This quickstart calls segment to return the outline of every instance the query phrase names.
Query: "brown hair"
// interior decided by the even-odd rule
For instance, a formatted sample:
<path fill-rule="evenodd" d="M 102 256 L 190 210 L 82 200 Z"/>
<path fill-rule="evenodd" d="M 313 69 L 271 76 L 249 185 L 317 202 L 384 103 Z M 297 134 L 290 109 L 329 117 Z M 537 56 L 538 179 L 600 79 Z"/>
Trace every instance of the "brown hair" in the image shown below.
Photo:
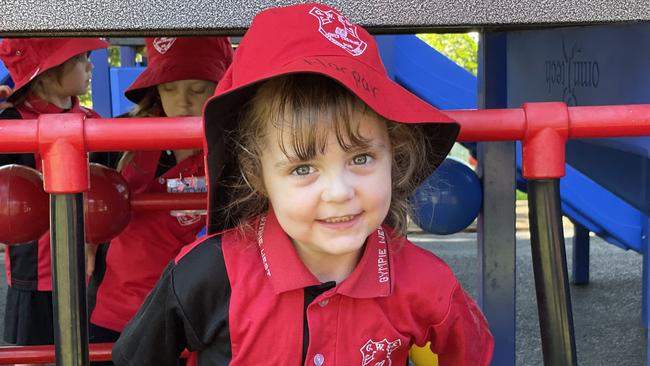
<path fill-rule="evenodd" d="M 361 110 L 366 114 L 373 115 L 386 124 L 392 150 L 392 200 L 385 222 L 396 230 L 396 234 L 405 234 L 407 225 L 407 216 L 410 210 L 407 198 L 426 172 L 423 168 L 426 161 L 425 134 L 419 131 L 420 126 L 391 122 L 378 115 L 350 91 L 332 79 L 316 74 L 293 74 L 275 78 L 265 82 L 259 87 L 240 115 L 239 128 L 232 137 L 238 161 L 239 173 L 230 187 L 233 193 L 231 202 L 226 208 L 226 221 L 238 224 L 243 231 L 248 232 L 250 219 L 268 211 L 268 202 L 261 176 L 262 169 L 260 158 L 265 147 L 268 127 L 280 129 L 279 136 L 291 136 L 290 141 L 278 140 L 282 151 L 302 159 L 309 159 L 326 150 L 328 132 L 334 129 L 337 141 L 342 148 L 347 151 L 353 148 L 367 146 L 368 142 L 360 133 L 351 119 L 352 111 Z"/>

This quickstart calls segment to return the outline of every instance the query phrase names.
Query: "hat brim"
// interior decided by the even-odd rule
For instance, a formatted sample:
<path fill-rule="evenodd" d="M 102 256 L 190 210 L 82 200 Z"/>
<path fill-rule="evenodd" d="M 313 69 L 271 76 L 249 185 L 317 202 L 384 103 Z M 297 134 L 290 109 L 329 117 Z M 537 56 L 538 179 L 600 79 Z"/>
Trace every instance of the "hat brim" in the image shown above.
<path fill-rule="evenodd" d="M 126 98 L 137 104 L 145 97 L 148 89 L 157 85 L 169 82 L 184 80 L 202 80 L 213 81 L 217 84 L 225 72 L 225 66 L 220 66 L 215 63 L 214 59 L 201 59 L 191 58 L 191 60 L 172 59 L 159 62 L 154 65 L 147 66 L 131 85 L 124 92 Z"/>
<path fill-rule="evenodd" d="M 204 121 L 206 161 L 207 172 L 209 179 L 209 199 L 208 232 L 213 233 L 229 228 L 225 218 L 219 215 L 231 200 L 232 193 L 222 184 L 226 177 L 234 177 L 238 173 L 236 156 L 232 153 L 235 149 L 228 137 L 230 131 L 235 130 L 241 108 L 254 94 L 258 86 L 266 80 L 282 75 L 301 73 L 311 73 L 323 75 L 340 83 L 358 97 L 380 116 L 394 122 L 421 126 L 427 142 L 428 155 L 433 161 L 426 162 L 428 170 L 422 180 L 432 173 L 442 162 L 453 146 L 460 130 L 460 125 L 448 116 L 436 109 L 391 80 L 385 75 L 358 61 L 348 57 L 334 56 L 319 56 L 315 58 L 304 58 L 286 63 L 283 67 L 251 80 L 238 83 L 241 87 L 225 90 L 217 94 L 206 103 L 204 111 Z"/>

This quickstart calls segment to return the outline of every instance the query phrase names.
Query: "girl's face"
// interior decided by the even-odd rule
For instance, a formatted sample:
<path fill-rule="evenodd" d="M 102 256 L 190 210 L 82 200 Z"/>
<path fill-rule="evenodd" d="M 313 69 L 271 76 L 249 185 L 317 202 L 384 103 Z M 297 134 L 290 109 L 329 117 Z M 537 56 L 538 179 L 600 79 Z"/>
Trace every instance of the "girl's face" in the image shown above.
<path fill-rule="evenodd" d="M 65 63 L 60 66 L 62 68 L 60 74 L 50 74 L 43 79 L 45 94 L 48 95 L 54 94 L 60 97 L 67 97 L 83 95 L 87 92 L 90 84 L 91 74 L 93 67 L 92 63 L 88 60 L 88 53 L 83 53 L 69 59 Z"/>
<path fill-rule="evenodd" d="M 180 80 L 159 84 L 157 87 L 165 115 L 169 117 L 192 116 L 201 116 L 203 105 L 208 98 L 213 95 L 216 85 L 214 81 L 198 80 Z"/>
<path fill-rule="evenodd" d="M 329 133 L 325 151 L 306 161 L 284 154 L 278 143 L 280 137 L 277 129 L 271 128 L 268 134 L 266 146 L 262 153 L 263 183 L 271 205 L 282 227 L 292 240 L 300 257 L 310 270 L 318 277 L 318 268 L 338 266 L 347 261 L 350 272 L 355 266 L 367 237 L 381 225 L 389 210 L 391 199 L 391 144 L 385 124 L 376 117 L 359 112 L 353 112 L 349 119 L 359 124 L 359 133 L 368 143 L 366 148 L 356 148 L 346 151 L 340 146 L 333 131 Z M 285 137 L 286 142 L 292 137 Z M 291 156 L 291 149 L 286 150 Z"/>

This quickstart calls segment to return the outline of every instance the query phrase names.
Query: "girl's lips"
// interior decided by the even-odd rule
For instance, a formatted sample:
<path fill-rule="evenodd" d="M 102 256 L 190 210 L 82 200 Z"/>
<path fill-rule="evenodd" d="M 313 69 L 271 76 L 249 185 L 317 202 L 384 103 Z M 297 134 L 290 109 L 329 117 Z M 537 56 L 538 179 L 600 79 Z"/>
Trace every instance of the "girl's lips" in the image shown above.
<path fill-rule="evenodd" d="M 325 219 L 316 220 L 319 224 L 327 228 L 339 230 L 343 230 L 352 227 L 357 224 L 360 220 L 362 214 L 356 214 L 352 215 L 349 215 L 333 217 L 329 217 Z"/>

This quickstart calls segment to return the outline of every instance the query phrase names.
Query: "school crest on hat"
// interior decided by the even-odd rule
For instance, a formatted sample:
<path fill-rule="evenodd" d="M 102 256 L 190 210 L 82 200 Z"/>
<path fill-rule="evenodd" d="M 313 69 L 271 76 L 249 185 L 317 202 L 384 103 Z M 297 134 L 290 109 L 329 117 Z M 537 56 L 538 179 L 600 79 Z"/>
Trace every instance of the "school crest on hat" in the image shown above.
<path fill-rule="evenodd" d="M 161 54 L 165 54 L 172 46 L 176 40 L 178 38 L 172 37 L 158 37 L 153 40 L 153 45 L 156 50 Z"/>
<path fill-rule="evenodd" d="M 357 56 L 363 54 L 367 47 L 367 43 L 360 39 L 357 32 L 356 25 L 352 24 L 346 17 L 338 13 L 332 9 L 324 10 L 315 6 L 308 12 L 319 20 L 319 31 L 327 40 L 340 47 L 352 55 Z"/>

